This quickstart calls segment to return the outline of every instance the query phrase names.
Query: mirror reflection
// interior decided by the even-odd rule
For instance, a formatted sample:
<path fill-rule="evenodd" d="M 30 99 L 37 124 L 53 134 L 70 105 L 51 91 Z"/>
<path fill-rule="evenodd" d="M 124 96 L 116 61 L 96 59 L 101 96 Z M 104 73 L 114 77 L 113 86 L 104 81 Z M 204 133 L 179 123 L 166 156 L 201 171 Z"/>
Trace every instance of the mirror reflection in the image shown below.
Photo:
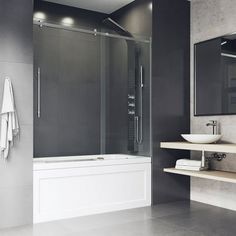
<path fill-rule="evenodd" d="M 219 115 L 236 114 L 236 33 L 213 39 L 195 44 L 195 116 L 214 115 Z"/>

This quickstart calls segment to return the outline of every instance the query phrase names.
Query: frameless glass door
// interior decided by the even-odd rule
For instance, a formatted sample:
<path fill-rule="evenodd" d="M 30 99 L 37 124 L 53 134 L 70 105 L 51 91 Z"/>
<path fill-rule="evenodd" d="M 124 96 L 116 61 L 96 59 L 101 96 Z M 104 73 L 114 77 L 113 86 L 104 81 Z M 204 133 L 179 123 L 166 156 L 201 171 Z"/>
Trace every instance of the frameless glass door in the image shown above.
<path fill-rule="evenodd" d="M 96 154 L 100 153 L 100 50 L 100 37 L 94 35 L 47 27 L 34 26 L 35 52 L 35 78 L 34 82 L 35 90 L 35 101 L 34 105 L 35 109 L 34 116 L 34 157 L 74 155 L 81 155 Z M 38 117 L 38 108 L 40 108 L 40 117 Z M 38 78 L 38 72 L 40 69 L 40 78 Z"/>
<path fill-rule="evenodd" d="M 150 155 L 150 42 L 143 40 L 136 40 L 132 38 L 89 32 L 81 32 L 54 27 L 34 25 L 34 32 L 35 53 L 34 70 L 35 75 L 34 84 L 34 157 L 41 157 L 107 154 L 121 154 Z"/>

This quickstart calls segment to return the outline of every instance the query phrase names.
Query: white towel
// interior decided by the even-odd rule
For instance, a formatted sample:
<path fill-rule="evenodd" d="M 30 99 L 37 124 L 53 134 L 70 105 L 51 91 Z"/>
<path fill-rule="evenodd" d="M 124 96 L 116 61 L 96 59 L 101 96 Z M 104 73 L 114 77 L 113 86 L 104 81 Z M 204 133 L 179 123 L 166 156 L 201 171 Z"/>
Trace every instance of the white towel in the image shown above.
<path fill-rule="evenodd" d="M 202 163 L 203 162 L 196 160 L 184 159 L 180 159 L 176 161 L 176 165 L 185 166 L 186 166 L 201 167 Z"/>
<path fill-rule="evenodd" d="M 12 86 L 12 84 L 9 78 L 5 79 L 4 87 L 2 104 L 1 117 L 1 130 L 0 143 L 1 157 L 2 155 L 5 159 L 8 157 L 9 151 L 10 146 L 13 146 L 14 137 L 15 137 L 20 134 L 19 133 L 19 125 L 16 111 L 15 107 L 13 91 Z"/>

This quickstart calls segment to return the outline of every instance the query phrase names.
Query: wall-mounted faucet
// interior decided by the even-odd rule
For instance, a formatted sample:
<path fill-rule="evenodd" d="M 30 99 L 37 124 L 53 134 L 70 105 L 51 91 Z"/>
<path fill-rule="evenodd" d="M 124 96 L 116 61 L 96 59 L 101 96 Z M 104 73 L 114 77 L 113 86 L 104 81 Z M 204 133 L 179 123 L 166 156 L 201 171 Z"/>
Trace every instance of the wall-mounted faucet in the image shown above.
<path fill-rule="evenodd" d="M 217 134 L 217 121 L 215 120 L 210 120 L 210 122 L 205 125 L 208 126 L 212 126 L 213 131 L 213 135 Z"/>

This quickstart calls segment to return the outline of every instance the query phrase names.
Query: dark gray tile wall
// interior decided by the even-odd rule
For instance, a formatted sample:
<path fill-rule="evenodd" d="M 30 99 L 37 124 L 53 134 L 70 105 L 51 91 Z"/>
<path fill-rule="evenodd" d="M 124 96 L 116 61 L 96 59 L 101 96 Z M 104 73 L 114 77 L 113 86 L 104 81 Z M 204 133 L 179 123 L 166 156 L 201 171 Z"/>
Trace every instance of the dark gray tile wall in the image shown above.
<path fill-rule="evenodd" d="M 32 213 L 32 168 L 33 146 L 33 54 L 32 31 L 32 0 L 7 0 L 0 0 L 0 77 L 0 102 L 2 104 L 3 86 L 6 75 L 10 77 L 12 81 L 15 98 L 16 106 L 18 112 L 21 134 L 20 139 L 16 141 L 14 146 L 11 150 L 8 162 L 0 161 L 0 228 L 22 225 L 32 223 L 33 218 Z"/>
<path fill-rule="evenodd" d="M 190 189 L 189 178 L 168 174 L 163 172 L 163 168 L 170 167 L 174 167 L 176 160 L 180 158 L 189 158 L 190 153 L 179 151 L 171 151 L 160 149 L 160 141 L 176 141 L 181 140 L 180 134 L 190 132 L 190 97 L 189 93 L 190 81 L 189 82 L 190 71 L 190 2 L 183 0 L 160 0 L 153 2 L 153 53 L 152 62 L 153 66 L 152 89 L 152 111 L 153 165 L 153 176 L 152 180 L 153 188 L 153 204 L 181 200 L 190 198 Z"/>
<path fill-rule="evenodd" d="M 135 35 L 139 35 L 149 37 L 151 37 L 152 33 L 152 11 L 150 5 L 151 3 L 152 5 L 152 0 L 135 0 L 135 1 L 126 6 L 111 14 L 111 18 L 118 22 L 121 26 L 125 27 L 128 31 Z"/>
<path fill-rule="evenodd" d="M 94 28 L 100 29 L 102 20 L 106 18 L 107 14 L 100 13 L 92 11 L 81 9 L 63 5 L 48 2 L 40 0 L 35 0 L 34 8 L 34 12 L 43 12 L 46 16 L 46 21 L 52 23 L 61 24 L 61 20 L 65 17 L 69 17 L 73 18 L 75 27 L 84 28 L 91 30 L 96 29 Z"/>

